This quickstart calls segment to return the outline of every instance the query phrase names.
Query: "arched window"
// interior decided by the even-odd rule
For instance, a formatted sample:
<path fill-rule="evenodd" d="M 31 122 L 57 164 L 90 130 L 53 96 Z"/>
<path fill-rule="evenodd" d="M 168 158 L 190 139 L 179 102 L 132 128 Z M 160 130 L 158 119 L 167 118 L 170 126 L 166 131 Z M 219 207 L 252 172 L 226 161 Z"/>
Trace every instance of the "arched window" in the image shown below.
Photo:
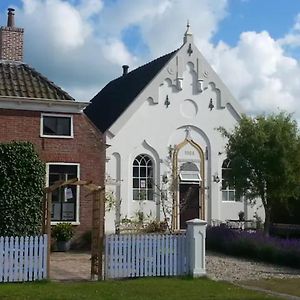
<path fill-rule="evenodd" d="M 225 159 L 223 162 L 222 167 L 222 200 L 225 201 L 238 201 L 236 198 L 235 192 L 235 188 L 233 184 L 230 184 L 229 180 L 229 176 L 231 171 L 230 161 L 229 159 Z"/>
<path fill-rule="evenodd" d="M 151 159 L 148 155 L 142 154 L 137 156 L 134 160 L 133 165 L 133 200 L 153 200 L 153 163 Z"/>

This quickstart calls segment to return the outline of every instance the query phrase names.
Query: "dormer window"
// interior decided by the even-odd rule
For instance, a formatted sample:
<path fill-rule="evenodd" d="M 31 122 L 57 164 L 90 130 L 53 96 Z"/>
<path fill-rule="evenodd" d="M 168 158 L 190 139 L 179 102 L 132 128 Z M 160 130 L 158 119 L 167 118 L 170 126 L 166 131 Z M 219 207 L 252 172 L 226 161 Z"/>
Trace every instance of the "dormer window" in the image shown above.
<path fill-rule="evenodd" d="M 64 115 L 46 114 L 42 114 L 41 119 L 41 137 L 60 138 L 73 138 L 73 119 L 72 115 Z"/>

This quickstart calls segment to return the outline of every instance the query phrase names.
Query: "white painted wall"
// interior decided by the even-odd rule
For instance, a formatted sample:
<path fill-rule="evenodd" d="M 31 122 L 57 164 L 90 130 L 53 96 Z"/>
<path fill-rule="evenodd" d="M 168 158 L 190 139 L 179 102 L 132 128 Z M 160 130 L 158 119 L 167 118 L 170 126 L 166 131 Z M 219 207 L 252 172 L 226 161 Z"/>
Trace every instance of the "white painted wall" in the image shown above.
<path fill-rule="evenodd" d="M 154 171 L 156 184 L 160 185 L 162 175 L 168 172 L 169 168 L 165 162 L 168 156 L 168 147 L 183 142 L 186 136 L 186 128 L 190 127 L 190 136 L 207 154 L 207 160 L 205 160 L 205 198 L 206 208 L 205 215 L 208 222 L 214 219 L 220 220 L 237 219 L 240 211 L 245 209 L 247 218 L 252 218 L 257 206 L 251 207 L 246 205 L 242 202 L 222 202 L 221 183 L 213 182 L 212 177 L 217 173 L 221 178 L 221 169 L 222 163 L 225 158 L 224 149 L 226 141 L 216 129 L 221 126 L 229 130 L 233 128 L 240 118 L 241 109 L 228 90 L 197 49 L 193 43 L 192 36 L 188 36 L 187 41 L 170 61 L 143 91 L 111 127 L 107 133 L 107 142 L 110 146 L 107 150 L 107 175 L 120 182 L 120 186 L 108 186 L 108 190 L 112 190 L 117 198 L 121 200 L 121 218 L 128 217 L 133 217 L 136 211 L 141 209 L 147 214 L 163 219 L 160 208 L 155 201 L 145 201 L 141 202 L 132 200 L 132 164 L 135 157 L 140 154 L 147 154 L 152 158 L 155 165 Z M 106 217 L 106 230 L 110 232 L 114 231 L 115 212 L 109 212 Z M 181 159 L 192 160 L 197 158 L 187 154 Z M 166 108 L 165 101 L 168 94 L 170 105 Z M 192 55 L 188 54 L 189 43 L 193 51 Z M 209 105 L 211 98 L 214 108 L 210 110 Z"/>

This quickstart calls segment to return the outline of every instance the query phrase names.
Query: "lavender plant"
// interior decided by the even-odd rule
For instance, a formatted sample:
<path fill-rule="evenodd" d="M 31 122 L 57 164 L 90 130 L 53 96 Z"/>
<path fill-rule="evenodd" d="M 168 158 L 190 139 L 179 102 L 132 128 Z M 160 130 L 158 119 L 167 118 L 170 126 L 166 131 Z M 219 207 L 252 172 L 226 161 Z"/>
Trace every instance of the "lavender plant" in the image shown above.
<path fill-rule="evenodd" d="M 284 239 L 277 237 L 272 237 L 264 235 L 262 232 L 250 232 L 231 229 L 225 226 L 220 226 L 216 227 L 207 227 L 207 236 L 206 243 L 207 249 L 224 253 L 230 255 L 250 258 L 256 260 L 282 265 L 284 265 L 296 268 L 300 268 L 300 239 Z"/>

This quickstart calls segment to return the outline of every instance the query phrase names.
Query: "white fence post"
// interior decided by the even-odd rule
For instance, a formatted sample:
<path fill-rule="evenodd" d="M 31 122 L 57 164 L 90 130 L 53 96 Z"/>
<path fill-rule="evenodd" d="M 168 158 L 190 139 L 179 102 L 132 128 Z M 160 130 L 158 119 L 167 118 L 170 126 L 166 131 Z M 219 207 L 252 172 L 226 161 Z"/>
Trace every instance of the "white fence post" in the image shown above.
<path fill-rule="evenodd" d="M 206 274 L 205 259 L 205 244 L 206 230 L 207 222 L 199 219 L 194 219 L 186 222 L 187 224 L 187 237 L 188 255 L 187 253 L 188 259 L 188 273 L 194 277 L 199 277 L 207 275 Z"/>

